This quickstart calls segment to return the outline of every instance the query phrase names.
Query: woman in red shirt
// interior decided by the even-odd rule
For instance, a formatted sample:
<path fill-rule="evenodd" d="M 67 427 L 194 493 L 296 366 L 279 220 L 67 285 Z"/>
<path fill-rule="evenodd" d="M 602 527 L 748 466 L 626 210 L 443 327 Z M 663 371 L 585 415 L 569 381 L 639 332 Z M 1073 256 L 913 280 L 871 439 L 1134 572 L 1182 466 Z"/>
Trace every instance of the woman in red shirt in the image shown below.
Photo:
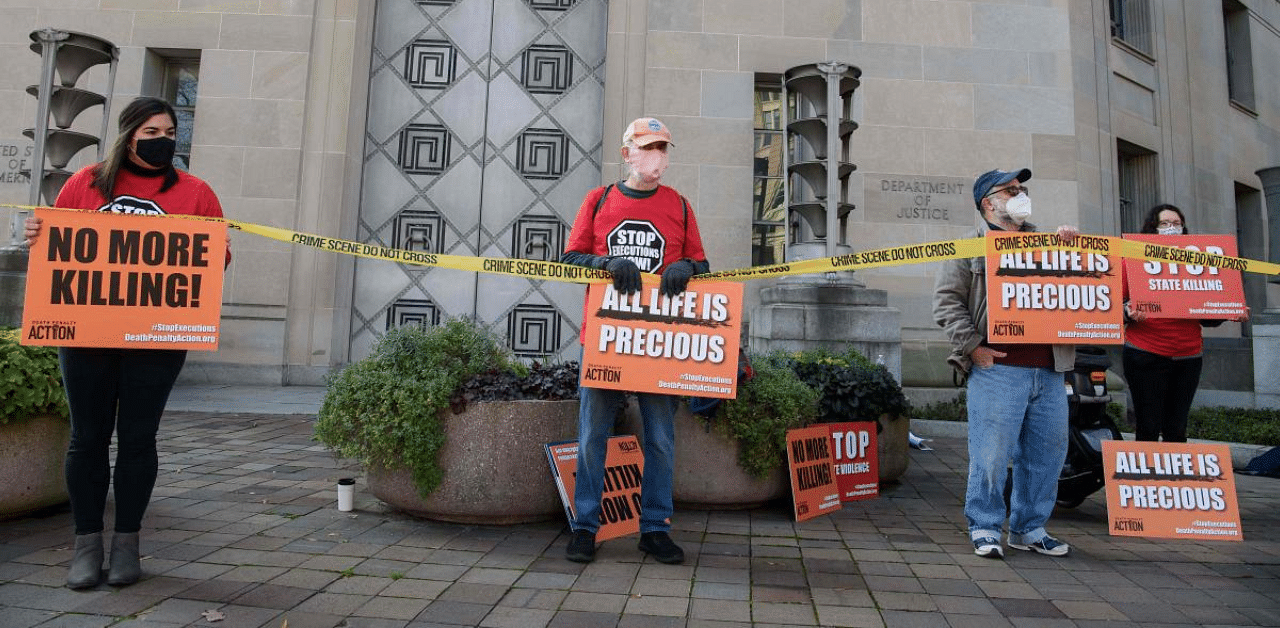
<path fill-rule="evenodd" d="M 66 476 L 75 530 L 75 548 L 66 583 L 75 590 L 99 585 L 104 556 L 103 540 L 104 516 L 109 486 L 114 487 L 115 513 L 107 583 L 118 586 L 132 584 L 140 578 L 139 531 L 159 471 L 156 436 L 167 399 L 186 359 L 184 350 L 74 347 L 59 347 L 60 367 L 71 414 L 71 438 L 66 461 Z M 144 96 L 131 102 L 119 115 L 119 134 L 105 161 L 87 166 L 70 177 L 54 202 L 57 207 L 125 214 L 182 214 L 222 217 L 219 200 L 205 181 L 173 167 L 177 114 L 166 101 Z M 40 219 L 33 217 L 26 220 L 25 234 L 28 245 L 36 243 L 43 229 Z M 118 445 L 113 474 L 110 459 L 110 448 L 113 432 Z"/>
<path fill-rule="evenodd" d="M 1125 319 L 1126 323 L 1123 366 L 1136 419 L 1135 439 L 1141 441 L 1186 442 L 1188 415 L 1201 375 L 1203 342 L 1201 328 L 1220 326 L 1224 320 L 1201 320 L 1178 318 L 1157 318 L 1128 307 L 1126 283 Z M 1173 205 L 1163 204 L 1153 207 L 1148 213 L 1140 233 L 1167 235 L 1188 234 L 1184 213 Z M 1249 318 L 1247 313 L 1235 321 L 1242 322 Z"/>

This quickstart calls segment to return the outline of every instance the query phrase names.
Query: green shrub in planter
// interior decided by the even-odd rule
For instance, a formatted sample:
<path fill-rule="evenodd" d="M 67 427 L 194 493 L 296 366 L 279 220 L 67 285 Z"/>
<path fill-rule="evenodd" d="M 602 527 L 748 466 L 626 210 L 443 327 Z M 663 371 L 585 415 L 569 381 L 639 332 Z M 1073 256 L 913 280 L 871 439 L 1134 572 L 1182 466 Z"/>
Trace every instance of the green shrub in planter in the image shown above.
<path fill-rule="evenodd" d="M 818 422 L 839 422 L 862 420 L 876 421 L 882 415 L 887 415 L 892 420 L 898 420 L 910 413 L 910 405 L 898 383 L 886 367 L 873 363 L 853 349 L 841 355 L 824 350 L 811 350 L 786 355 L 781 358 L 793 368 L 801 380 L 818 392 L 820 397 Z"/>
<path fill-rule="evenodd" d="M 48 414 L 68 420 L 69 413 L 59 369 L 57 349 L 52 347 L 22 346 L 16 337 L 7 330 L 0 330 L 0 425 L 37 415 Z"/>
<path fill-rule="evenodd" d="M 818 417 L 818 394 L 798 378 L 793 370 L 780 359 L 766 357 L 753 361 L 754 378 L 739 382 L 737 397 L 722 402 L 707 422 L 725 436 L 735 439 L 739 446 L 738 464 L 748 473 L 757 478 L 763 478 L 785 463 L 786 430 L 807 426 Z"/>
<path fill-rule="evenodd" d="M 409 468 L 420 493 L 425 497 L 439 485 L 443 473 L 435 461 L 445 439 L 440 413 L 448 407 L 465 381 L 481 373 L 524 370 L 498 337 L 469 319 L 451 319 L 444 324 L 426 329 L 410 326 L 393 329 L 377 341 L 372 354 L 329 377 L 326 394 L 315 426 L 315 437 L 338 455 L 356 460 L 367 467 Z"/>
<path fill-rule="evenodd" d="M 505 369 L 496 369 L 475 375 L 463 383 L 453 398 L 451 403 L 454 413 L 462 413 L 469 402 L 530 400 L 553 401 L 579 399 L 579 361 L 547 363 L 535 361 L 527 367 L 517 362 Z"/>

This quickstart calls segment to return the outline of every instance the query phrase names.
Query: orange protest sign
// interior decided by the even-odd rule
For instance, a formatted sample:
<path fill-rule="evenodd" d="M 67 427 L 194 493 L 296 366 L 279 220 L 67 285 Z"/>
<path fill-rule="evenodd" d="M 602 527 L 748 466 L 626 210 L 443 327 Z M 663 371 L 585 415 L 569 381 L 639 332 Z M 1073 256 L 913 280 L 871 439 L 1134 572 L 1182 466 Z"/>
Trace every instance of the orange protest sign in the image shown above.
<path fill-rule="evenodd" d="M 1131 308 L 1162 318 L 1228 319 L 1243 315 L 1245 311 L 1245 300 L 1241 272 L 1231 268 L 1134 259 L 1124 259 Z M 1226 235 L 1186 235 L 1124 234 L 1124 239 L 1161 245 L 1191 251 L 1233 257 L 1237 255 L 1236 238 Z"/>
<path fill-rule="evenodd" d="M 1243 536 L 1228 445 L 1104 440 L 1102 444 L 1110 534 L 1117 536 L 1243 541 Z"/>
<path fill-rule="evenodd" d="M 627 391 L 723 398 L 736 398 L 737 368 L 743 287 L 739 282 L 692 282 L 686 291 L 673 298 L 660 295 L 657 284 L 646 283 L 641 291 L 626 296 L 617 292 L 610 283 L 590 285 L 587 292 L 587 318 L 585 327 L 581 382 L 583 386 Z"/>
<path fill-rule="evenodd" d="M 1061 240 L 1054 233 L 988 232 L 986 257 L 988 338 L 991 343 L 1103 344 L 1122 344 L 1121 277 L 1110 237 L 1079 236 L 1070 250 L 1059 247 Z"/>
<path fill-rule="evenodd" d="M 641 510 L 641 485 L 643 474 L 644 456 L 635 435 L 613 436 L 608 440 L 604 476 L 604 488 L 601 500 L 601 518 L 596 540 L 601 542 L 610 539 L 639 533 L 639 525 Z M 546 444 L 546 448 L 554 479 L 569 521 L 574 521 L 575 511 L 573 503 L 577 465 L 578 441 L 566 441 Z"/>
<path fill-rule="evenodd" d="M 803 521 L 841 509 L 840 491 L 837 486 L 834 471 L 830 429 L 825 425 L 787 430 L 787 448 L 789 469 L 796 521 Z"/>
<path fill-rule="evenodd" d="M 879 480 L 878 476 L 877 423 L 869 421 L 833 423 L 825 424 L 829 430 L 834 456 L 833 464 L 841 501 L 845 502 L 871 499 L 878 496 Z"/>
<path fill-rule="evenodd" d="M 36 209 L 36 215 L 43 220 L 44 230 L 29 255 L 24 311 L 22 344 L 55 346 L 216 350 L 219 338 L 221 297 L 226 246 L 226 225 L 220 222 L 172 219 L 110 213 Z"/>

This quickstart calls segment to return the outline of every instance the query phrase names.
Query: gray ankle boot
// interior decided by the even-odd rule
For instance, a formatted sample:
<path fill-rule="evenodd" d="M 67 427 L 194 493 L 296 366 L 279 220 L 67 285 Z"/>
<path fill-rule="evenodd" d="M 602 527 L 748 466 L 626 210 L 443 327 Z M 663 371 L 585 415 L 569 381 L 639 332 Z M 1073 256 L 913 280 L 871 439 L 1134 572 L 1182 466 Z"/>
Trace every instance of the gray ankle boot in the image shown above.
<path fill-rule="evenodd" d="M 120 586 L 132 584 L 138 581 L 142 574 L 140 565 L 139 542 L 139 533 L 121 533 L 117 532 L 113 534 L 107 583 L 111 585 Z"/>
<path fill-rule="evenodd" d="M 75 552 L 71 563 L 66 581 L 68 587 L 74 589 L 88 588 L 97 586 L 101 579 L 101 571 L 103 563 L 103 547 L 102 532 L 75 536 Z"/>

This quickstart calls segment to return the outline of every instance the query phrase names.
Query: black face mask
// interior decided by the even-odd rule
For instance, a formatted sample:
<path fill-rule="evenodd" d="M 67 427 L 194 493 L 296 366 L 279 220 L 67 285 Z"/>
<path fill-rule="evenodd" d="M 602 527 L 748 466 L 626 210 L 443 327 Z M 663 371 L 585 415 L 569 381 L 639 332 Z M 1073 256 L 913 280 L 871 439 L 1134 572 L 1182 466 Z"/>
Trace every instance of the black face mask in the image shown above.
<path fill-rule="evenodd" d="M 135 152 L 140 159 L 149 165 L 158 168 L 171 166 L 176 149 L 176 140 L 166 137 L 149 138 L 136 140 Z"/>

